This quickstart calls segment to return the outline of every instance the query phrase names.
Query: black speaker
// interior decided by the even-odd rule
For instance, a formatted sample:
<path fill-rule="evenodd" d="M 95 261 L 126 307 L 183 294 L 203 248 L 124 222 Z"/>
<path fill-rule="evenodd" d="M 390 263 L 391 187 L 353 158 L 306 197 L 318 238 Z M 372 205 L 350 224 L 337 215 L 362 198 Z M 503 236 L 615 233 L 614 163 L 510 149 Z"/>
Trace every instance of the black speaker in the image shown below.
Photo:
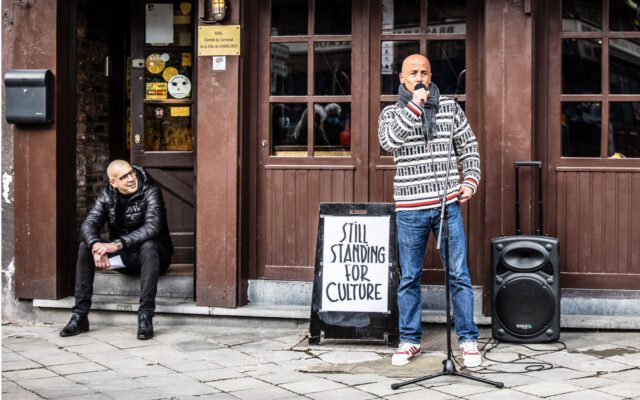
<path fill-rule="evenodd" d="M 491 243 L 492 285 L 492 338 L 504 341 L 524 343 L 544 342 L 558 340 L 560 332 L 560 297 L 558 240 L 554 238 L 535 236 L 513 236 L 493 239 Z"/>
<path fill-rule="evenodd" d="M 516 162 L 516 236 L 505 236 L 491 239 L 492 317 L 492 335 L 494 339 L 519 343 L 532 343 L 558 340 L 560 335 L 560 305 L 561 301 L 559 263 L 559 239 L 542 235 L 542 194 L 541 173 L 539 173 L 539 224 L 535 235 L 521 235 L 519 220 L 519 202 L 518 193 L 519 189 L 518 168 L 522 166 L 537 166 L 540 172 L 543 165 L 538 161 Z"/>

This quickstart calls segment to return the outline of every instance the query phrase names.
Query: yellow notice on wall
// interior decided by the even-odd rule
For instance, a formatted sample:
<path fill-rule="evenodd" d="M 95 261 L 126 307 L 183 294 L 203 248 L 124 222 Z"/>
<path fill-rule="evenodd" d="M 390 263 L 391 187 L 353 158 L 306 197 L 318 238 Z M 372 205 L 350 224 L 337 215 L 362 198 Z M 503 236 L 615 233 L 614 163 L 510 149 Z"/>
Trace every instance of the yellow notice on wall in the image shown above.
<path fill-rule="evenodd" d="M 186 117 L 190 116 L 190 107 L 170 107 L 170 116 L 173 117 Z"/>
<path fill-rule="evenodd" d="M 240 55 L 240 25 L 208 25 L 199 27 L 198 38 L 198 56 Z"/>

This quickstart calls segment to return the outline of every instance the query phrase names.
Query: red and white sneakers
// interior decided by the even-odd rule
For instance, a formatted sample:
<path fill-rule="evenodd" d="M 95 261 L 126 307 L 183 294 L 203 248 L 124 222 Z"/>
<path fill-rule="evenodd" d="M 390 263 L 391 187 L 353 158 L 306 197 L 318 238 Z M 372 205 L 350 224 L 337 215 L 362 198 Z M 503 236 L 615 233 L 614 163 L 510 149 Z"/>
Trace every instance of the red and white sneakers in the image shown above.
<path fill-rule="evenodd" d="M 467 367 L 476 367 L 481 365 L 482 360 L 481 355 L 478 349 L 477 345 L 477 341 L 473 340 L 471 341 L 466 341 L 460 344 L 460 350 L 462 353 L 463 360 L 463 364 Z"/>
<path fill-rule="evenodd" d="M 407 364 L 414 358 L 420 354 L 422 350 L 420 345 L 416 344 L 408 343 L 400 343 L 398 350 L 394 354 L 392 358 L 392 366 L 402 366 Z"/>

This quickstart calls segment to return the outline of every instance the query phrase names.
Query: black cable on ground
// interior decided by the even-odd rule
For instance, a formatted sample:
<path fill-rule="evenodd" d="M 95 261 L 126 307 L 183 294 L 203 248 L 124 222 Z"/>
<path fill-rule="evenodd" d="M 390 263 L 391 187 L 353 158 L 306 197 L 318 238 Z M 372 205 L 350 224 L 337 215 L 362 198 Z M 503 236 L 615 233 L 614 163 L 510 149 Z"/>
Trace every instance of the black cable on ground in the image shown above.
<path fill-rule="evenodd" d="M 552 363 L 537 360 L 533 361 L 525 361 L 528 360 L 535 360 L 532 356 L 520 354 L 518 359 L 511 361 L 503 361 L 494 359 L 488 356 L 490 352 L 498 347 L 502 343 L 492 338 L 486 339 L 480 338 L 477 343 L 482 344 L 480 351 L 484 351 L 483 359 L 501 364 L 506 364 L 521 365 L 525 368 L 521 371 L 506 371 L 496 370 L 489 367 L 481 367 L 478 369 L 472 369 L 464 367 L 455 357 L 454 362 L 462 369 L 466 369 L 474 373 L 485 374 L 518 374 L 535 371 L 549 370 L 555 368 Z M 521 346 L 531 351 L 536 352 L 540 355 L 553 353 L 565 350 L 567 347 L 565 343 L 559 340 L 553 343 L 557 343 L 561 346 L 553 349 L 538 349 L 530 347 L 525 344 L 507 343 L 511 346 Z"/>

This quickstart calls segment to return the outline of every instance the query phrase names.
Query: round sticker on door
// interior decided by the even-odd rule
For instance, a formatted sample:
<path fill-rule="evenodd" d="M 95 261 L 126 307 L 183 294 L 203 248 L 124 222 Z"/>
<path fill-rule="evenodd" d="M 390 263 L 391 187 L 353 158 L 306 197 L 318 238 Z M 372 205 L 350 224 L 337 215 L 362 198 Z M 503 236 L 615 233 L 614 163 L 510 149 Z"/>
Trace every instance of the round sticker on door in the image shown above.
<path fill-rule="evenodd" d="M 168 89 L 169 93 L 172 97 L 180 99 L 186 97 L 190 95 L 191 87 L 191 82 L 186 76 L 182 75 L 175 75 L 170 78 L 168 85 Z"/>
<path fill-rule="evenodd" d="M 146 59 L 145 64 L 146 68 L 150 73 L 155 74 L 162 72 L 166 64 L 164 60 L 162 60 L 161 55 L 157 54 L 150 54 Z"/>

